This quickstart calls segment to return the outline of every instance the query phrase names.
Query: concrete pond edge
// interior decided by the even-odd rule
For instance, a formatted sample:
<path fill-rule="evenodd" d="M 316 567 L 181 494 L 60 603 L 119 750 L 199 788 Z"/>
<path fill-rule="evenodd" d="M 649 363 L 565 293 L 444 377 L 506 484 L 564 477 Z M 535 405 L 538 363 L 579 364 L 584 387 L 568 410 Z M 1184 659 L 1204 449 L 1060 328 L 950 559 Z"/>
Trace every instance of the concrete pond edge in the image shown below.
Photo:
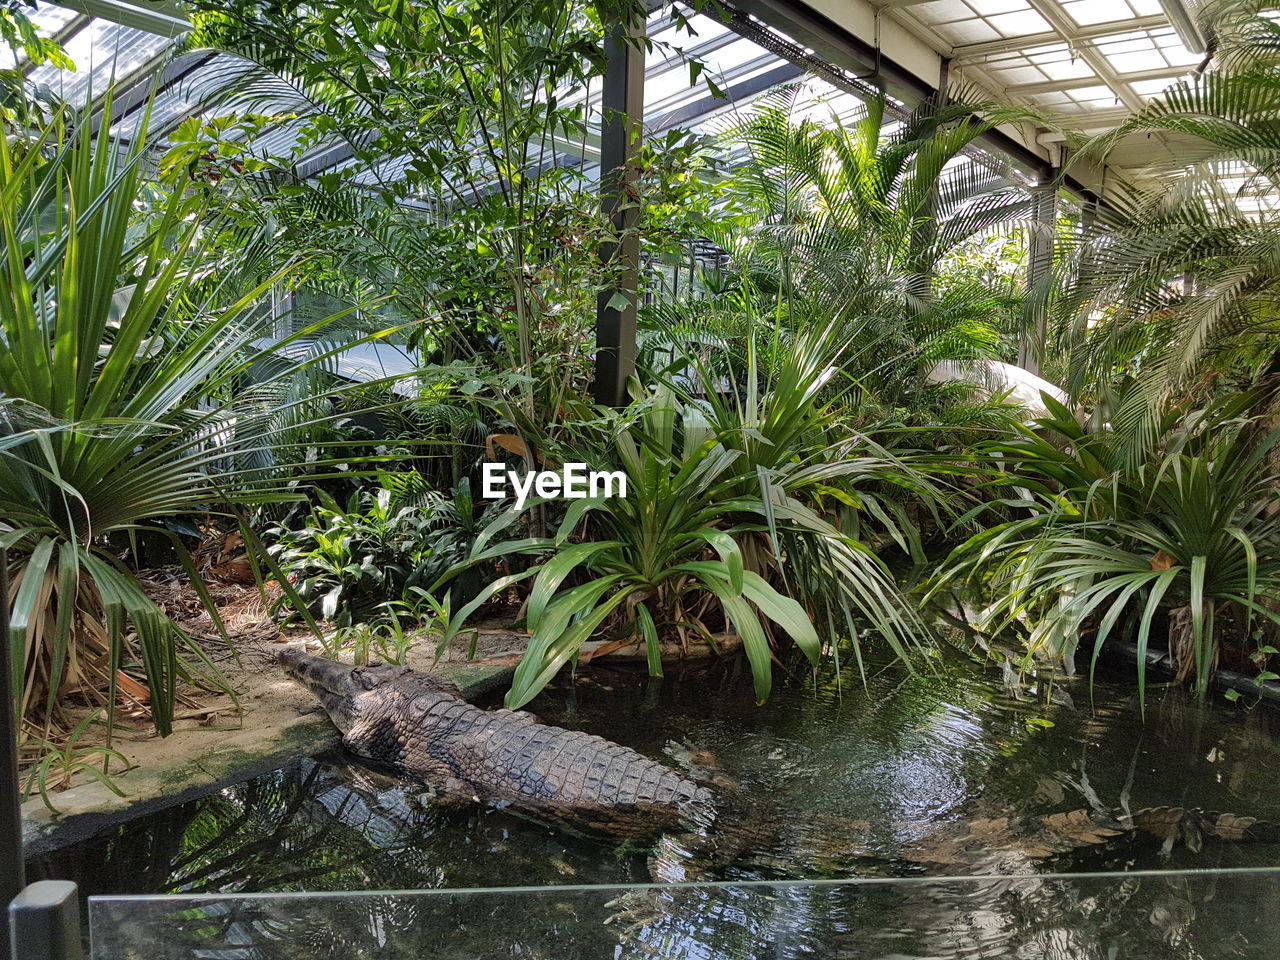
<path fill-rule="evenodd" d="M 118 824 L 205 796 L 231 785 L 273 771 L 297 759 L 312 756 L 339 746 L 340 734 L 317 704 L 315 712 L 295 716 L 289 723 L 254 728 L 251 721 L 209 749 L 167 765 L 146 766 L 128 771 L 115 782 L 127 794 L 122 798 L 97 781 L 88 781 L 51 795 L 60 812 L 50 812 L 35 790 L 22 807 L 24 855 L 38 856 L 88 839 Z M 443 666 L 437 671 L 457 683 L 468 699 L 486 696 L 508 683 L 515 667 L 515 658 L 505 658 L 493 663 L 474 663 Z"/>

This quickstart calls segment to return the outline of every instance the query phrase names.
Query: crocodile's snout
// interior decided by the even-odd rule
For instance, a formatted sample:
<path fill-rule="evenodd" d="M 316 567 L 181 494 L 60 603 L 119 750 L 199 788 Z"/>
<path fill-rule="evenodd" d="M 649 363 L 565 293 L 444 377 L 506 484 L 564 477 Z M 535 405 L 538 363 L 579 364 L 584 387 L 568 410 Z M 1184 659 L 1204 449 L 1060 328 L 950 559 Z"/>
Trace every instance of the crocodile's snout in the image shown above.
<path fill-rule="evenodd" d="M 355 666 L 306 654 L 291 648 L 283 651 L 278 655 L 278 661 L 289 676 L 307 688 L 321 701 L 330 717 L 345 735 L 359 716 L 363 696 L 411 673 L 406 667 L 378 664 Z M 424 678 L 424 684 L 452 695 L 458 695 L 457 688 L 445 681 L 434 681 L 430 678 Z"/>
<path fill-rule="evenodd" d="M 353 669 L 351 665 L 308 655 L 291 647 L 279 653 L 278 661 L 289 676 L 309 689 L 317 695 L 348 696 L 357 692 L 358 687 L 353 676 Z"/>
<path fill-rule="evenodd" d="M 358 696 L 363 688 L 359 682 L 358 669 L 346 664 L 308 655 L 295 649 L 286 649 L 279 654 L 278 660 L 284 670 L 290 677 L 310 690 L 321 702 L 332 721 L 345 735 L 356 721 L 358 710 Z"/>

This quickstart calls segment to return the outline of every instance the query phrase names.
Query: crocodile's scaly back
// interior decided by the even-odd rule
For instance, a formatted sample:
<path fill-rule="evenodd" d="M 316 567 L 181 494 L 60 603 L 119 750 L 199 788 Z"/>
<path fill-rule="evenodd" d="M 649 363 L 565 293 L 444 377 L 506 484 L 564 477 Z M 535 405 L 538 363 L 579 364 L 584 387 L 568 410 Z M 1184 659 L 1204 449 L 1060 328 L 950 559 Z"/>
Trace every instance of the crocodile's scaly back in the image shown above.
<path fill-rule="evenodd" d="M 288 650 L 280 659 L 289 674 L 315 691 L 344 735 L 344 743 L 356 755 L 397 768 L 442 790 L 448 796 L 504 803 L 530 811 L 549 814 L 588 827 L 626 835 L 645 835 L 680 823 L 699 824 L 711 820 L 713 798 L 710 788 L 629 748 L 589 734 L 541 724 L 527 714 L 504 710 L 484 711 L 462 700 L 453 684 L 400 667 L 350 667 Z"/>

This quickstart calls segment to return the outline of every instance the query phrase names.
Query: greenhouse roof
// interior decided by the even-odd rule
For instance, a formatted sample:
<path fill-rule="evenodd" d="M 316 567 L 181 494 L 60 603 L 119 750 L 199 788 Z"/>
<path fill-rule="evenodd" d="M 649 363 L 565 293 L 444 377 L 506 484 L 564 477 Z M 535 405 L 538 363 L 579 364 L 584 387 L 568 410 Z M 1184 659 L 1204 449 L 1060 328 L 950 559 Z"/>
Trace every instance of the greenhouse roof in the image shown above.
<path fill-rule="evenodd" d="M 1181 0 L 780 0 L 737 0 L 729 23 L 706 14 L 690 17 L 698 35 L 678 32 L 660 9 L 651 18 L 651 38 L 657 41 L 646 70 L 645 127 L 652 133 L 678 127 L 701 129 L 782 84 L 816 73 L 811 85 L 816 110 L 843 115 L 858 108 L 857 88 L 882 84 L 892 96 L 908 104 L 943 83 L 961 81 L 998 99 L 1051 112 L 1075 128 L 1091 133 L 1114 125 L 1180 77 L 1191 75 L 1205 58 L 1205 46 Z M 159 89 L 151 129 L 162 136 L 190 116 L 202 113 L 248 66 L 223 55 L 195 51 L 173 59 L 170 48 L 186 23 L 175 0 L 40 0 L 34 19 L 45 34 L 61 41 L 77 70 L 17 63 L 31 79 L 76 104 L 116 82 L 119 92 L 111 120 L 119 124 L 145 101 L 160 70 Z M 1062 133 L 1048 126 L 1005 129 L 1002 145 L 1033 177 L 1061 161 Z M 1176 149 L 1176 143 L 1163 134 L 1119 149 L 1110 159 L 1121 167 L 1138 168 Z M 300 159 L 299 168 L 312 174 L 346 162 L 341 152 L 321 146 Z M 712 97 L 704 85 L 690 85 L 685 56 L 697 56 L 727 99 Z M 253 146 L 272 151 L 288 150 L 294 133 L 286 122 Z M 588 137 L 577 159 L 587 167 L 598 160 L 598 141 Z M 12 55 L 0 50 L 0 68 L 14 66 Z"/>

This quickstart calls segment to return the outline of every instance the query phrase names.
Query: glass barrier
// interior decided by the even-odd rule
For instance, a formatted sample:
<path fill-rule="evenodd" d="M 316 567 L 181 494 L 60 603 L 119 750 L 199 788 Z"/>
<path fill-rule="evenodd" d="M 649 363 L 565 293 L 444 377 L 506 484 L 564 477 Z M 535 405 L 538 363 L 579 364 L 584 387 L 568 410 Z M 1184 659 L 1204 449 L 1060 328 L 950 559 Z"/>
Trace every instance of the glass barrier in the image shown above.
<path fill-rule="evenodd" d="M 1280 869 L 944 878 L 866 879 L 829 881 L 709 883 L 341 893 L 100 897 L 88 901 L 92 960 L 430 960 L 664 958 L 684 960 L 744 960 L 812 957 L 854 960 L 971 960 L 994 958 L 1025 960 L 1219 960 L 1280 957 Z"/>

